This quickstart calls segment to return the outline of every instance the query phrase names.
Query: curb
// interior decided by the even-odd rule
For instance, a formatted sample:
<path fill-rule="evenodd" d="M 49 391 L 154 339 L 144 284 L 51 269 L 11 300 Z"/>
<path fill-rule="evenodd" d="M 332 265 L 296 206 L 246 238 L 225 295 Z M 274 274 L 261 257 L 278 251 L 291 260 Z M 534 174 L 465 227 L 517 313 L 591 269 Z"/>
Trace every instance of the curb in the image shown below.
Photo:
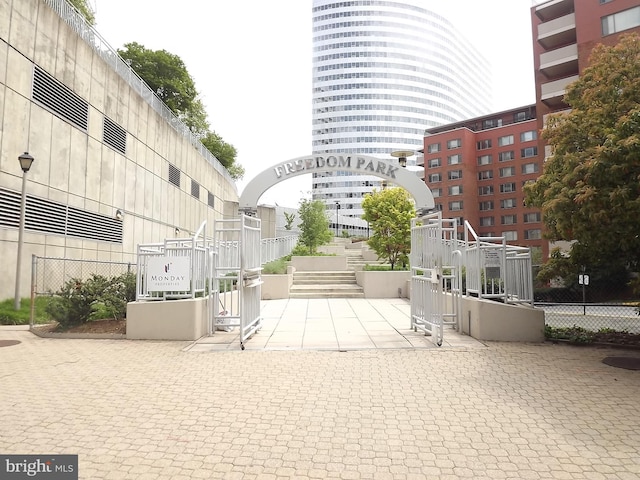
<path fill-rule="evenodd" d="M 30 328 L 29 331 L 35 335 L 42 338 L 65 339 L 101 339 L 122 340 L 126 339 L 126 334 L 109 334 L 73 333 L 59 333 L 47 332 L 40 329 L 36 328 Z"/>
<path fill-rule="evenodd" d="M 563 344 L 578 347 L 592 347 L 607 348 L 640 351 L 640 346 L 636 345 L 630 345 L 614 343 L 598 342 L 577 342 L 566 339 L 553 339 L 547 338 L 546 342 L 554 344 Z"/>

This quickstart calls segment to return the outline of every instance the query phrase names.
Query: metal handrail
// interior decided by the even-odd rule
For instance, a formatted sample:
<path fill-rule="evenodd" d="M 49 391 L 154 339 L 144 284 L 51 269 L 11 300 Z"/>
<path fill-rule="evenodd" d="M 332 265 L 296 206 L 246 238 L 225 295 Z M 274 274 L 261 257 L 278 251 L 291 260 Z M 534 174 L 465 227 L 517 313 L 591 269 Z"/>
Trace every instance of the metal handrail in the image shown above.
<path fill-rule="evenodd" d="M 480 298 L 487 298 L 500 299 L 507 303 L 528 303 L 533 305 L 532 261 L 530 248 L 512 245 L 507 245 L 505 237 L 479 237 L 468 221 L 465 221 L 465 238 L 467 259 L 466 264 L 466 287 L 467 295 L 474 292 Z M 495 251 L 500 270 L 498 279 L 494 278 L 489 281 L 486 262 L 487 252 Z"/>
<path fill-rule="evenodd" d="M 116 73 L 128 83 L 130 87 L 140 95 L 172 128 L 185 137 L 216 170 L 227 179 L 237 194 L 237 185 L 227 170 L 220 162 L 202 143 L 199 137 L 194 134 L 185 123 L 176 116 L 157 95 L 117 52 L 92 26 L 87 23 L 83 15 L 73 6 L 65 0 L 43 0 L 46 4 L 62 18 Z"/>

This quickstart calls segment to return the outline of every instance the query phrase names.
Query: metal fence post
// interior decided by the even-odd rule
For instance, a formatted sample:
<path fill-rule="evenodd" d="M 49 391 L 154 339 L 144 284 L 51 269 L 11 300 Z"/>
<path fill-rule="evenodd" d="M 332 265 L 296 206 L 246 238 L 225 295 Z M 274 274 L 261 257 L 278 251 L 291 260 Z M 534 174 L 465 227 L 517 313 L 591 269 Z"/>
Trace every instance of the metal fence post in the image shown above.
<path fill-rule="evenodd" d="M 36 288 L 37 264 L 37 258 L 35 254 L 32 254 L 31 277 L 31 282 L 30 297 L 31 301 L 30 308 L 30 322 L 29 324 L 31 330 L 34 325 L 35 308 Z"/>

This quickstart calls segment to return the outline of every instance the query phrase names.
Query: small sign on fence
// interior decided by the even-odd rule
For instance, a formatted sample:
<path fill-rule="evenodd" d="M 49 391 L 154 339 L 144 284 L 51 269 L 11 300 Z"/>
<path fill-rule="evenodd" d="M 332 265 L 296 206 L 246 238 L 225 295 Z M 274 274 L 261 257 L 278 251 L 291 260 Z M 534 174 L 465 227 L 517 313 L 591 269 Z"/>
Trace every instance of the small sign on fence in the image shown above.
<path fill-rule="evenodd" d="M 491 280 L 500 279 L 501 277 L 500 266 L 501 268 L 501 261 L 499 253 L 497 250 L 484 250 L 484 264 L 485 268 L 486 280 Z"/>
<path fill-rule="evenodd" d="M 160 291 L 164 292 L 171 291 L 176 292 L 189 291 L 191 287 L 190 264 L 190 257 L 184 256 L 172 256 L 170 257 L 152 257 L 148 259 L 147 268 L 147 287 L 148 291 Z"/>

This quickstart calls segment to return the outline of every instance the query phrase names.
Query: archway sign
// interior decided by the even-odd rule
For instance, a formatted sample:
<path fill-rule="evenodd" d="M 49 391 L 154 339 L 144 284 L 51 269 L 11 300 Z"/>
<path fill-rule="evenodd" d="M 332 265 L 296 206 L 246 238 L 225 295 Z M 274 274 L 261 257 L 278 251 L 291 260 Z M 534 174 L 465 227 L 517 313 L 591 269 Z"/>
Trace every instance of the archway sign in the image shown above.
<path fill-rule="evenodd" d="M 392 162 L 365 155 L 311 155 L 297 158 L 277 164 L 259 174 L 246 185 L 239 199 L 239 209 L 247 213 L 252 213 L 256 211 L 259 198 L 271 187 L 281 182 L 297 176 L 317 172 L 345 171 L 365 175 L 370 175 L 379 177 L 406 189 L 414 199 L 418 216 L 434 208 L 435 204 L 432 192 L 425 183 L 412 172 Z"/>

